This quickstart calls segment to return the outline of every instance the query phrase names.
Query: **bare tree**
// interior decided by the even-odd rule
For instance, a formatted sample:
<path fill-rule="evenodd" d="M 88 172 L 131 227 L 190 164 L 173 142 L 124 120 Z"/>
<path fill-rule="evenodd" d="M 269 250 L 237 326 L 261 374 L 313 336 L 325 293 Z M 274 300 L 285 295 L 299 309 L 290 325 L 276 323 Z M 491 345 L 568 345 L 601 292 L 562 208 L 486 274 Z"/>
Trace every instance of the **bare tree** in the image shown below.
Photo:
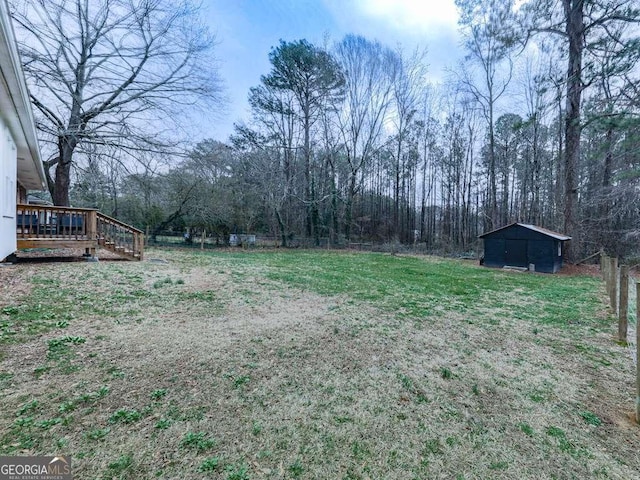
<path fill-rule="evenodd" d="M 471 70 L 462 65 L 460 78 L 461 86 L 473 99 L 478 105 L 487 123 L 488 139 L 488 210 L 486 218 L 490 221 L 489 229 L 496 228 L 499 220 L 498 211 L 495 132 L 494 133 L 496 103 L 504 94 L 511 80 L 513 68 L 511 54 L 516 40 L 512 27 L 512 0 L 455 0 L 461 13 L 460 22 L 465 40 L 465 46 L 468 52 L 467 63 Z M 477 74 L 472 70 L 477 67 Z"/>
<path fill-rule="evenodd" d="M 415 122 L 421 100 L 423 100 L 426 89 L 426 65 L 424 61 L 427 52 L 416 51 L 408 58 L 402 51 L 398 49 L 396 72 L 393 85 L 393 107 L 394 113 L 390 118 L 395 130 L 395 135 L 393 139 L 396 147 L 390 150 L 393 157 L 393 186 L 394 206 L 393 219 L 395 235 L 400 235 L 401 229 L 400 209 L 401 199 L 401 181 L 411 172 L 409 158 L 411 129 L 416 127 Z M 406 242 L 411 240 L 408 235 L 413 236 L 413 232 L 406 232 L 402 240 Z"/>
<path fill-rule="evenodd" d="M 365 166 L 380 145 L 383 132 L 382 128 L 393 99 L 393 88 L 398 62 L 396 53 L 377 42 L 372 42 L 360 36 L 348 35 L 336 46 L 336 57 L 345 75 L 345 95 L 337 121 L 344 146 L 349 170 L 349 174 L 345 205 L 345 237 L 348 242 L 351 235 L 353 204 Z"/>
<path fill-rule="evenodd" d="M 296 216 L 293 199 L 299 194 L 300 172 L 297 146 L 301 141 L 300 124 L 296 122 L 294 93 L 289 90 L 278 90 L 263 84 L 250 89 L 249 100 L 252 110 L 253 126 L 236 125 L 234 134 L 231 139 L 236 149 L 246 155 L 254 168 L 259 183 L 264 186 L 265 199 L 275 217 L 283 246 L 287 246 L 287 239 L 292 232 L 292 223 L 291 218 Z"/>
<path fill-rule="evenodd" d="M 37 125 L 50 154 L 45 163 L 49 188 L 56 205 L 68 205 L 72 166 L 84 146 L 91 143 L 115 145 L 123 149 L 164 149 L 173 143 L 163 135 L 168 121 L 197 106 L 205 107 L 219 102 L 221 90 L 214 63 L 210 56 L 214 43 L 212 37 L 198 21 L 198 9 L 187 0 L 172 1 L 166 0 L 23 0 L 13 2 L 13 16 L 17 27 L 26 74 L 31 86 L 31 99 L 39 114 Z M 49 172 L 55 166 L 55 175 Z"/>

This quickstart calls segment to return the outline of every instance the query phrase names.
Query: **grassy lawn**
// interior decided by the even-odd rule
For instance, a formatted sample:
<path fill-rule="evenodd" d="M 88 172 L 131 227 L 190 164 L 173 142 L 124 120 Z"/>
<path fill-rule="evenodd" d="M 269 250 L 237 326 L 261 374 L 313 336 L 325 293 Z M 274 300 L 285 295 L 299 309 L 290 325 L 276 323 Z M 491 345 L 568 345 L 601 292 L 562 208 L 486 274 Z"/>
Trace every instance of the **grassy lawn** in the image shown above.
<path fill-rule="evenodd" d="M 634 367 L 626 349 L 614 343 L 615 323 L 604 306 L 604 289 L 599 279 L 587 276 L 529 275 L 481 268 L 471 263 L 423 257 L 296 251 L 226 253 L 150 250 L 145 261 L 22 265 L 0 268 L 0 455 L 71 454 L 77 479 L 389 479 L 640 478 L 640 429 L 631 420 L 634 398 Z"/>

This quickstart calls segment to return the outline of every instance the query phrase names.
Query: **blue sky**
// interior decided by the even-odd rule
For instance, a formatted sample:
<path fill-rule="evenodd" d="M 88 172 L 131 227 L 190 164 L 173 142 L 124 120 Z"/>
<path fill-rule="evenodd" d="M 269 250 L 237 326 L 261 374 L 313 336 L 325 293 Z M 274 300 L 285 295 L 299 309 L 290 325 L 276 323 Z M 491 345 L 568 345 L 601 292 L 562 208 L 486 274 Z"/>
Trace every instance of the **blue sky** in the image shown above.
<path fill-rule="evenodd" d="M 394 48 L 400 44 L 408 53 L 417 48 L 426 48 L 430 77 L 434 82 L 444 78 L 446 66 L 453 66 L 462 55 L 457 28 L 457 15 L 453 0 L 204 0 L 204 18 L 219 41 L 215 51 L 220 67 L 220 73 L 225 85 L 228 104 L 225 112 L 208 128 L 203 129 L 202 136 L 224 141 L 232 131 L 233 122 L 249 118 L 247 98 L 249 88 L 258 84 L 261 76 L 270 70 L 268 54 L 272 46 L 277 45 L 280 39 L 290 41 L 305 38 L 313 43 L 323 45 L 327 38 L 330 43 L 340 40 L 347 33 L 360 34 L 368 38 L 378 40 Z"/>

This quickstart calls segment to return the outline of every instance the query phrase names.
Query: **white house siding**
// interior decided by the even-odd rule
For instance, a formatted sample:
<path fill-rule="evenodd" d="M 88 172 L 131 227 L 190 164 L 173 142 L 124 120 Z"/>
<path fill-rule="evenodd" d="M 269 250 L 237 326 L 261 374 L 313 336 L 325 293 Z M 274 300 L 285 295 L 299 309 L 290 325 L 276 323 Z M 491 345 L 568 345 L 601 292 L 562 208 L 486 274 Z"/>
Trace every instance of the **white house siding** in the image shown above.
<path fill-rule="evenodd" d="M 45 190 L 45 175 L 38 147 L 36 130 L 27 87 L 10 18 L 7 0 L 0 0 L 0 261 L 17 249 L 16 226 L 16 207 L 17 199 L 26 200 L 26 190 Z"/>
<path fill-rule="evenodd" d="M 16 211 L 17 153 L 15 143 L 9 130 L 4 121 L 0 117 L 0 261 L 17 249 L 16 234 Z"/>

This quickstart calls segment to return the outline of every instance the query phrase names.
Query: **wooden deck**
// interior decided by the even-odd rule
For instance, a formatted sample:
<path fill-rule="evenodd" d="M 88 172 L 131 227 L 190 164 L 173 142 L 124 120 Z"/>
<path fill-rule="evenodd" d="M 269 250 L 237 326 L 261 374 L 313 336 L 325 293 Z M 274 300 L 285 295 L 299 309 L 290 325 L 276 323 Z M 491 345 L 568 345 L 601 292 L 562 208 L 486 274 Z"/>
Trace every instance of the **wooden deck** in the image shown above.
<path fill-rule="evenodd" d="M 66 207 L 18 204 L 17 209 L 16 225 L 17 243 L 18 249 L 39 248 L 83 248 L 93 255 L 97 247 L 102 247 L 114 252 L 123 257 L 133 260 L 143 260 L 144 240 L 142 231 L 92 209 Z"/>

